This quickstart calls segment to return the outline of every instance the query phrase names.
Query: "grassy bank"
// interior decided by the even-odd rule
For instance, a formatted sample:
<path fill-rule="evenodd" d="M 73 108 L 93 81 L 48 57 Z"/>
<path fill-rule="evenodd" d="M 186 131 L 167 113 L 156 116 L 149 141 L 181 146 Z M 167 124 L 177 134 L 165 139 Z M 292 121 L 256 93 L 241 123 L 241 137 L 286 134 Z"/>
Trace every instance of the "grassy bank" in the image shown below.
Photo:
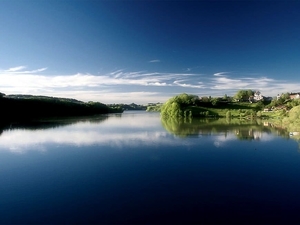
<path fill-rule="evenodd" d="M 259 114 L 257 115 L 258 112 L 261 112 L 261 104 L 257 103 L 223 103 L 223 104 L 207 106 L 195 105 L 191 105 L 183 107 L 181 109 L 183 117 L 187 116 L 198 117 L 220 117 L 241 118 L 246 118 L 257 117 L 257 116 L 261 117 L 263 115 Z"/>

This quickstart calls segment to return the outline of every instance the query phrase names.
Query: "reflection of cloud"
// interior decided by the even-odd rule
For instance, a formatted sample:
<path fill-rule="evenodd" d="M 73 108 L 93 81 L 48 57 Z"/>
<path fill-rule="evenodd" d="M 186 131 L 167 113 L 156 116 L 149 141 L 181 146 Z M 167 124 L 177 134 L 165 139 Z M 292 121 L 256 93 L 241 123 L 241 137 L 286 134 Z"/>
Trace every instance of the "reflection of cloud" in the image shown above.
<path fill-rule="evenodd" d="M 216 147 L 221 147 L 225 146 L 225 143 L 228 142 L 233 141 L 237 139 L 235 135 L 232 133 L 227 133 L 225 136 L 225 132 L 224 134 L 215 136 L 213 136 L 213 142 Z"/>
<path fill-rule="evenodd" d="M 231 143 L 239 140 L 235 134 L 234 130 L 225 132 L 211 133 L 207 136 L 200 135 L 196 140 L 194 137 L 192 142 L 189 138 L 178 138 L 169 133 L 161 127 L 161 122 L 157 113 L 135 113 L 125 112 L 121 117 L 117 116 L 110 116 L 105 120 L 100 123 L 96 123 L 83 121 L 74 124 L 46 129 L 30 130 L 22 129 L 4 130 L 0 137 L 0 149 L 18 153 L 25 153 L 30 150 L 47 151 L 47 146 L 55 144 L 59 146 L 64 145 L 71 145 L 75 147 L 89 146 L 92 145 L 109 146 L 118 149 L 125 147 L 130 147 L 139 149 L 143 149 L 143 146 L 149 146 L 158 147 L 164 149 L 169 149 L 169 147 L 182 146 L 186 147 L 190 146 L 213 145 L 219 148 L 235 144 Z M 260 135 L 260 141 L 272 141 L 275 137 L 271 134 L 264 133 Z"/>
<path fill-rule="evenodd" d="M 3 132 L 0 138 L 0 149 L 5 149 L 17 153 L 24 153 L 33 149 L 41 151 L 45 151 L 48 145 L 48 144 L 81 146 L 98 145 L 105 145 L 117 148 L 122 148 L 123 146 L 138 147 L 143 146 L 174 145 L 173 137 L 163 130 L 158 130 L 157 127 L 160 127 L 160 121 L 157 114 L 147 114 L 147 121 L 145 121 L 145 117 L 141 114 L 126 114 L 125 117 L 126 123 L 119 121 L 123 118 L 115 117 L 110 117 L 100 124 L 87 122 L 80 122 L 75 124 L 43 130 L 34 130 L 16 129 Z"/>
<path fill-rule="evenodd" d="M 237 140 L 237 136 L 235 135 L 235 131 L 233 131 L 231 132 L 223 135 L 219 135 L 213 136 L 213 142 L 216 147 L 221 147 L 226 145 L 226 143 L 235 141 Z M 264 142 L 272 141 L 275 139 L 274 135 L 266 133 L 264 133 L 261 131 L 254 131 L 254 140 L 256 139 L 260 141 L 266 141 Z M 259 137 L 260 138 L 255 138 L 255 137 Z"/>
<path fill-rule="evenodd" d="M 221 143 L 217 141 L 214 141 L 214 145 L 217 147 L 220 147 L 221 145 Z"/>
<path fill-rule="evenodd" d="M 113 147 L 131 146 L 150 145 L 166 143 L 171 144 L 168 140 L 164 138 L 166 134 L 165 132 L 134 132 L 136 133 L 117 132 L 112 134 L 110 133 L 101 133 L 94 130 L 75 130 L 54 129 L 50 129 L 42 131 L 16 130 L 8 133 L 4 132 L 0 139 L 1 147 L 7 148 L 12 152 L 16 152 L 20 153 L 25 152 L 33 148 L 46 150 L 40 147 L 48 145 L 46 144 L 64 144 L 78 146 L 85 146 L 98 144 L 99 145 L 109 145 Z"/>

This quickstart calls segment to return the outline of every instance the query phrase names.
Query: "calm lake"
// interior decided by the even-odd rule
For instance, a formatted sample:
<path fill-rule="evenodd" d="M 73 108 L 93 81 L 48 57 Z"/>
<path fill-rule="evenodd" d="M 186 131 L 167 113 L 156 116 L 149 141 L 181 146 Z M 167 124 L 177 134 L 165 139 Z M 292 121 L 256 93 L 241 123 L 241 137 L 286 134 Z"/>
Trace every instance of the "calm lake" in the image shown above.
<path fill-rule="evenodd" d="M 0 224 L 77 224 L 160 224 L 164 223 L 173 224 L 201 223 L 208 224 L 226 223 L 249 224 L 285 224 L 300 223 L 300 161 L 299 142 L 286 132 L 261 121 L 249 122 L 218 120 L 161 120 L 159 113 L 132 112 L 88 118 L 45 121 L 25 124 L 12 124 L 0 129 Z"/>

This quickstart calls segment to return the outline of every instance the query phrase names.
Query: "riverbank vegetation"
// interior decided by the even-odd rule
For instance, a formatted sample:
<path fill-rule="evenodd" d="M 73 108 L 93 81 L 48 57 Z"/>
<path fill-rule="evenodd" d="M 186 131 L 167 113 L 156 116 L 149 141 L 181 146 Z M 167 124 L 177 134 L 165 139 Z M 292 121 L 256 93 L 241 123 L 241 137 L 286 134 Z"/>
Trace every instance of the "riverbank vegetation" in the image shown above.
<path fill-rule="evenodd" d="M 245 118 L 256 117 L 258 112 L 263 110 L 265 105 L 261 102 L 252 103 L 232 100 L 233 98 L 225 96 L 222 98 L 218 98 L 204 97 L 200 98 L 195 95 L 189 95 L 184 93 L 169 99 L 168 101 L 161 106 L 161 115 L 165 117 L 165 116 L 174 117 L 216 117 L 241 117 Z"/>
<path fill-rule="evenodd" d="M 231 119 L 250 120 L 260 119 L 266 121 L 268 121 L 278 127 L 282 127 L 287 129 L 294 134 L 297 134 L 294 132 L 300 132 L 300 98 L 292 99 L 290 98 L 288 93 L 283 94 L 272 99 L 260 96 L 257 101 L 253 96 L 254 92 L 250 90 L 245 91 L 241 90 L 233 97 L 225 96 L 221 98 L 201 97 L 194 95 L 185 94 L 185 93 L 179 95 L 171 98 L 160 107 L 161 116 L 164 118 L 223 118 Z"/>
<path fill-rule="evenodd" d="M 245 118 L 265 117 L 276 118 L 286 116 L 288 111 L 294 107 L 300 105 L 300 99 L 290 99 L 287 94 L 283 94 L 281 97 L 272 99 L 260 97 L 262 98 L 259 100 L 253 100 L 252 93 L 254 92 L 249 90 L 247 91 L 240 91 L 233 97 L 225 96 L 221 98 L 203 97 L 199 97 L 195 95 L 190 95 L 184 93 L 171 98 L 160 107 L 160 109 L 162 116 L 181 117 L 225 117 L 238 118 L 236 117 Z"/>
<path fill-rule="evenodd" d="M 125 110 L 146 110 L 147 108 L 147 106 L 137 104 L 133 103 L 129 104 L 107 104 L 107 106 L 114 108 L 119 108 Z"/>
<path fill-rule="evenodd" d="M 123 111 L 123 109 L 119 107 L 110 107 L 102 103 L 98 102 L 82 102 L 75 99 L 61 98 L 52 97 L 44 96 L 22 95 L 10 95 L 6 96 L 5 94 L 1 93 L 0 98 L 1 111 L 0 113 L 1 117 L 1 121 L 10 121 L 34 119 L 38 118 L 51 117 L 59 117 L 82 116 L 95 115 L 100 114 L 115 113 L 119 113 Z"/>

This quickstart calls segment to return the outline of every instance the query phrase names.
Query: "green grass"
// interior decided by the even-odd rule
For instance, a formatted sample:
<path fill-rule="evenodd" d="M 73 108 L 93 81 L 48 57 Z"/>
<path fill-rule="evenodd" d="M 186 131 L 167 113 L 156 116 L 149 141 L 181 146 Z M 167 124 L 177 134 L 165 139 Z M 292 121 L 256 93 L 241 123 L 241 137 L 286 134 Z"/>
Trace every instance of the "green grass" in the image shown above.
<path fill-rule="evenodd" d="M 282 118 L 286 117 L 287 114 L 285 110 L 275 110 L 277 111 L 262 112 L 262 117 L 270 119 L 284 119 Z"/>
<path fill-rule="evenodd" d="M 231 114 L 231 117 L 250 117 L 251 115 L 255 116 L 257 111 L 261 111 L 260 110 L 258 103 L 228 103 L 230 104 L 222 105 L 218 105 L 210 107 L 194 106 L 189 106 L 184 108 L 183 111 L 192 111 L 192 115 L 195 117 L 202 117 L 206 116 L 213 117 L 226 117 L 226 114 L 229 110 Z"/>

